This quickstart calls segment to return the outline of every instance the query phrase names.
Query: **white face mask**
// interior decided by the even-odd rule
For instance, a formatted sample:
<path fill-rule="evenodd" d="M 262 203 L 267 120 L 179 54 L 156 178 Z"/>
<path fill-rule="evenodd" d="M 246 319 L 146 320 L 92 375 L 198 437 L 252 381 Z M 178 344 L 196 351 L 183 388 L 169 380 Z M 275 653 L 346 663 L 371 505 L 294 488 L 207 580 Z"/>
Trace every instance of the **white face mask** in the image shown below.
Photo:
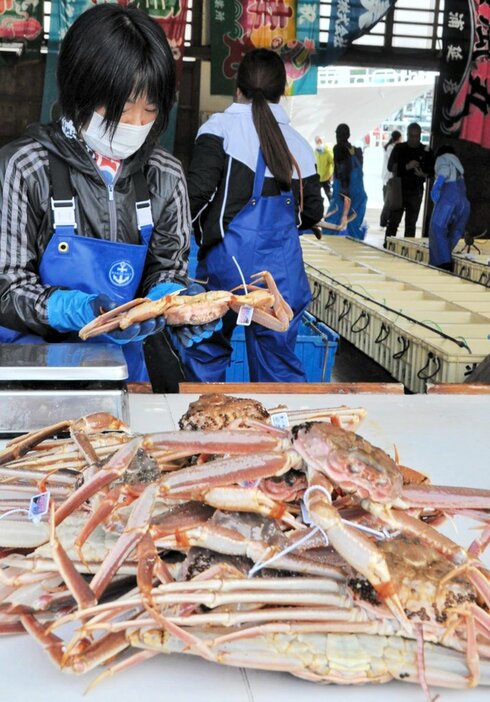
<path fill-rule="evenodd" d="M 102 116 L 94 111 L 91 119 L 86 129 L 82 129 L 82 136 L 87 145 L 97 153 L 112 159 L 124 159 L 129 157 L 135 153 L 144 143 L 155 121 L 154 120 L 143 126 L 136 126 L 122 123 L 118 123 L 112 139 Z"/>

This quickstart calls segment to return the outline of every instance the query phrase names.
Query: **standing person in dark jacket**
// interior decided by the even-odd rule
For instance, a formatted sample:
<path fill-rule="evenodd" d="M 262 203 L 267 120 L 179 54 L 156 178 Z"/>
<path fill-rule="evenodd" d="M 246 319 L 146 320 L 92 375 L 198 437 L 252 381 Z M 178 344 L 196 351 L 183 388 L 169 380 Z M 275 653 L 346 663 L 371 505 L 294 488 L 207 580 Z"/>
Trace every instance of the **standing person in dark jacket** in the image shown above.
<path fill-rule="evenodd" d="M 175 96 L 175 63 L 163 30 L 140 9 L 104 3 L 84 12 L 68 31 L 60 49 L 57 77 L 62 118 L 59 123 L 29 128 L 25 136 L 0 150 L 0 183 L 3 193 L 0 210 L 0 341 L 13 343 L 79 341 L 77 332 L 103 309 L 109 310 L 142 294 L 154 299 L 185 288 L 190 225 L 188 197 L 180 163 L 155 143 L 166 124 Z M 165 326 L 162 317 L 103 335 L 99 340 L 121 345 L 128 364 L 130 380 L 147 380 L 142 341 Z M 183 327 L 174 333 L 187 345 L 212 333 L 212 327 Z"/>
<path fill-rule="evenodd" d="M 390 211 L 388 217 L 388 223 L 385 236 L 396 236 L 399 225 L 405 211 L 405 237 L 414 237 L 418 217 L 423 197 L 424 184 L 427 178 L 431 178 L 434 173 L 434 156 L 432 151 L 421 143 L 421 126 L 417 123 L 411 123 L 407 129 L 407 141 L 395 146 L 388 161 L 388 169 L 393 175 L 401 178 L 402 208 Z"/>
<path fill-rule="evenodd" d="M 362 151 L 359 147 L 355 147 L 349 142 L 350 136 L 350 127 L 346 124 L 339 124 L 336 129 L 336 143 L 333 148 L 334 164 L 333 190 L 329 209 L 334 213 L 325 215 L 329 223 L 340 224 L 344 213 L 345 196 L 351 200 L 350 209 L 347 214 L 355 212 L 356 216 L 339 234 L 348 235 L 357 239 L 364 239 L 366 231 L 364 223 L 367 201 L 367 195 L 364 188 L 363 179 L 363 156 Z M 333 234 L 332 230 L 328 230 L 328 234 Z"/>
<path fill-rule="evenodd" d="M 209 289 L 231 289 L 242 283 L 240 274 L 233 260 L 235 256 L 248 283 L 252 274 L 267 270 L 272 273 L 282 294 L 293 310 L 294 316 L 287 333 L 274 332 L 254 323 L 245 328 L 251 381 L 306 381 L 304 370 L 294 351 L 301 316 L 311 298 L 299 241 L 299 232 L 315 224 L 322 218 L 323 204 L 313 151 L 305 139 L 290 126 L 286 113 L 278 103 L 286 88 L 286 72 L 281 58 L 272 50 L 256 49 L 245 55 L 238 69 L 235 102 L 221 114 L 214 114 L 199 130 L 188 175 L 188 185 L 192 216 L 196 224 L 196 238 L 200 245 L 197 278 L 206 281 Z M 229 342 L 237 319 L 233 312 L 224 317 L 224 332 L 184 354 L 189 373 L 208 381 L 223 381 L 232 350 Z"/>

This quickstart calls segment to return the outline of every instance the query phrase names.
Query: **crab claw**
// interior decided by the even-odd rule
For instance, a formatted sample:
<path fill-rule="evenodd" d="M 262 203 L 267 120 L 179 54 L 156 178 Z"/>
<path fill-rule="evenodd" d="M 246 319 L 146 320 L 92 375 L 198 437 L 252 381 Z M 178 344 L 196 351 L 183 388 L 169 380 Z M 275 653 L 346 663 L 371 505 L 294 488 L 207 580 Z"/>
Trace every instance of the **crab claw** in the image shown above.
<path fill-rule="evenodd" d="M 351 204 L 351 198 L 341 194 L 344 199 L 344 204 L 341 218 L 339 224 L 333 224 L 325 220 L 337 213 L 338 207 L 331 211 L 326 212 L 325 219 L 318 222 L 317 226 L 325 229 L 337 231 L 343 231 L 347 226 L 351 222 L 357 217 L 357 213 L 353 209 L 351 214 L 349 215 Z"/>

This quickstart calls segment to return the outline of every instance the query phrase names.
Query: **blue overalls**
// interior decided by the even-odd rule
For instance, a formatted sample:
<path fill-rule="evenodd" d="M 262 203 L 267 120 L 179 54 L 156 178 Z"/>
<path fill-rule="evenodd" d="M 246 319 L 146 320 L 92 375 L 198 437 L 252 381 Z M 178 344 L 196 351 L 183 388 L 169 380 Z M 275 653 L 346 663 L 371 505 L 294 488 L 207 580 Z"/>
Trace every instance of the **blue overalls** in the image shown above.
<path fill-rule="evenodd" d="M 354 154 L 351 157 L 352 168 L 350 176 L 349 195 L 351 199 L 350 214 L 354 211 L 357 215 L 355 219 L 348 224 L 347 228 L 337 233 L 340 235 L 347 235 L 357 239 L 364 240 L 366 229 L 363 225 L 366 210 L 367 198 L 363 183 L 363 175 L 362 166 L 358 158 Z M 340 190 L 341 186 L 338 178 L 334 178 L 329 210 L 338 209 L 332 216 L 328 216 L 326 221 L 333 224 L 339 224 L 343 213 L 344 201 L 340 194 Z M 323 230 L 323 234 L 335 234 L 335 230 Z"/>
<path fill-rule="evenodd" d="M 39 277 L 42 284 L 82 291 L 91 294 L 104 294 L 120 304 L 133 300 L 140 285 L 153 228 L 150 199 L 143 172 L 136 173 L 133 177 L 136 194 L 136 211 L 138 227 L 141 237 L 141 244 L 132 244 L 103 240 L 76 234 L 75 203 L 69 179 L 68 167 L 62 160 L 50 153 L 49 157 L 51 177 L 53 185 L 52 207 L 54 215 L 54 231 L 40 262 Z M 148 381 L 142 342 L 133 342 L 121 346 L 128 366 L 129 381 Z M 0 326 L 0 343 L 46 343 L 42 337 L 16 331 Z M 74 333 L 63 341 L 80 342 L 78 335 Z M 100 341 L 107 343 L 102 337 Z"/>
<path fill-rule="evenodd" d="M 207 251 L 205 257 L 197 266 L 196 278 L 205 281 L 209 290 L 230 290 L 242 282 L 232 257 L 236 258 L 248 283 L 252 274 L 267 270 L 272 274 L 282 295 L 292 308 L 294 315 L 287 332 L 274 332 L 254 323 L 245 328 L 246 342 L 251 382 L 307 382 L 301 362 L 294 352 L 301 317 L 311 298 L 309 286 L 304 267 L 296 220 L 294 196 L 291 191 L 268 197 L 262 196 L 266 163 L 259 149 L 252 196 L 250 200 L 230 222 L 222 241 Z M 236 313 L 230 312 L 224 318 L 222 331 L 192 348 L 183 350 L 182 357 L 187 370 L 188 378 L 208 382 L 224 382 L 226 369 L 229 364 L 232 350 L 229 341 L 236 323 Z"/>
<path fill-rule="evenodd" d="M 463 237 L 470 213 L 470 204 L 467 198 L 464 179 L 461 177 L 454 181 L 447 181 L 442 185 L 440 197 L 434 207 L 431 219 L 429 233 L 429 264 L 435 266 L 450 263 L 452 259 L 452 251 L 459 239 Z"/>

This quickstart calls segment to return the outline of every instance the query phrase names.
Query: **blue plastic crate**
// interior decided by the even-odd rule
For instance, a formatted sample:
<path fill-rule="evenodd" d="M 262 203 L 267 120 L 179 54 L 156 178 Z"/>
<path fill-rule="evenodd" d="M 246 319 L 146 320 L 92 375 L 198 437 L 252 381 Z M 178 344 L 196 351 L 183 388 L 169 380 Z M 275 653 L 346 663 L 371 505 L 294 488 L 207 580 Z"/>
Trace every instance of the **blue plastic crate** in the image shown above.
<path fill-rule="evenodd" d="M 302 362 L 305 369 L 308 382 L 329 382 L 338 345 L 339 335 L 323 323 L 319 322 L 310 314 L 305 312 L 302 319 L 295 349 L 295 353 Z M 249 382 L 250 379 L 247 358 L 244 327 L 237 325 L 232 337 L 233 351 L 231 363 L 227 370 L 226 377 L 226 382 Z"/>

